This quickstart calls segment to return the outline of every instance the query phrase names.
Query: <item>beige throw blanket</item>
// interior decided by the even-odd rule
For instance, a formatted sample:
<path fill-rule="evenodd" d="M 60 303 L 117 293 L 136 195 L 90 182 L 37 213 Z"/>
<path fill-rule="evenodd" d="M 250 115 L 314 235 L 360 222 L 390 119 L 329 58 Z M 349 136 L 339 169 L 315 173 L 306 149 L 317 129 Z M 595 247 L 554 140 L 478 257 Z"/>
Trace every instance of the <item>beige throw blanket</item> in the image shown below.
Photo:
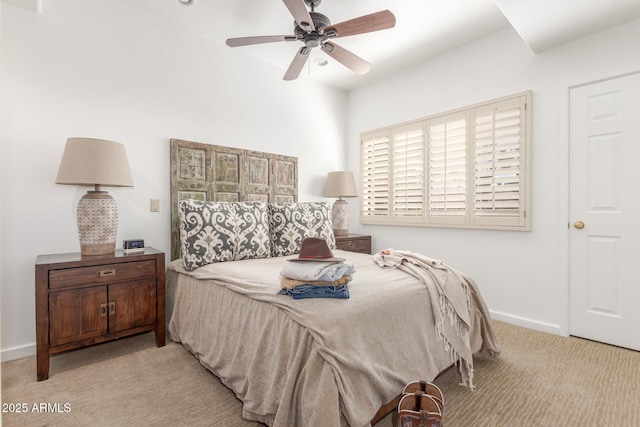
<path fill-rule="evenodd" d="M 472 291 L 476 294 L 480 294 L 474 280 L 442 263 L 442 261 L 409 251 L 388 249 L 374 255 L 373 260 L 382 267 L 394 267 L 407 273 L 419 279 L 426 287 L 429 292 L 437 339 L 443 339 L 445 350 L 450 351 L 452 362 L 459 364 L 463 384 L 473 390 L 473 353 L 470 342 L 470 333 L 472 308 L 470 295 Z M 482 299 L 476 302 L 485 318 L 489 318 L 488 311 Z M 493 353 L 497 352 L 497 339 L 491 334 L 489 338 L 493 341 Z"/>

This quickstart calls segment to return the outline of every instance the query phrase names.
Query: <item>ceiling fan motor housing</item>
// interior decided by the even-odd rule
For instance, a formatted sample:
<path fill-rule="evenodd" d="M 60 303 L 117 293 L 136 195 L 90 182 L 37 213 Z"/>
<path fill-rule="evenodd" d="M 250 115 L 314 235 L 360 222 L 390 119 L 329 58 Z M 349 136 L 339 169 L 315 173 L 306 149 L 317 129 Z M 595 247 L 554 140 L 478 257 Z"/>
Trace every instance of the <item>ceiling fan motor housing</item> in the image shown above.
<path fill-rule="evenodd" d="M 297 38 L 305 43 L 306 46 L 311 48 L 319 46 L 328 38 L 328 35 L 324 34 L 323 29 L 327 26 L 331 25 L 330 19 L 325 15 L 315 12 L 309 12 L 315 27 L 315 31 L 306 31 L 294 22 L 294 32 Z"/>

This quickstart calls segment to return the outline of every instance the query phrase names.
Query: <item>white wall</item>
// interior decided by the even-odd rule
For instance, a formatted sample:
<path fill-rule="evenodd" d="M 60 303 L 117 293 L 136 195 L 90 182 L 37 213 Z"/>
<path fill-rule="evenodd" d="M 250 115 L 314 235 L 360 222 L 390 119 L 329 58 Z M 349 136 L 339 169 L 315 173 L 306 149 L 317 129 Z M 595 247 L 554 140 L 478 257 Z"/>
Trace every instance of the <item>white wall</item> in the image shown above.
<path fill-rule="evenodd" d="M 348 115 L 348 162 L 350 170 L 359 171 L 359 136 L 360 132 L 414 119 L 531 89 L 533 93 L 532 232 L 462 230 L 404 227 L 366 226 L 352 223 L 350 230 L 372 235 L 374 251 L 389 247 L 417 251 L 442 260 L 476 278 L 495 318 L 541 330 L 563 334 L 568 334 L 568 145 L 567 124 L 568 87 L 594 80 L 640 70 L 640 20 L 534 55 L 512 29 L 507 29 L 456 50 L 442 55 L 350 93 Z M 358 218 L 357 203 L 350 203 L 352 218 Z"/>
<path fill-rule="evenodd" d="M 44 2 L 41 15 L 2 2 L 1 16 L 2 72 L 0 179 L 1 186 L 0 229 L 1 337 L 2 360 L 35 353 L 34 264 L 37 254 L 77 252 L 79 248 L 75 218 L 76 203 L 88 189 L 54 184 L 66 138 L 74 135 L 116 140 L 126 145 L 135 187 L 108 189 L 119 203 L 119 241 L 126 238 L 144 238 L 146 245 L 170 252 L 169 138 L 176 138 L 296 156 L 299 160 L 299 200 L 321 200 L 326 172 L 344 168 L 347 94 L 300 79 L 294 82 L 282 82 L 283 69 L 258 62 L 237 50 L 171 26 L 160 19 L 113 0 L 58 0 Z M 150 198 L 161 199 L 161 213 L 150 213 Z M 313 115 L 307 114 L 308 99 L 317 107 Z"/>

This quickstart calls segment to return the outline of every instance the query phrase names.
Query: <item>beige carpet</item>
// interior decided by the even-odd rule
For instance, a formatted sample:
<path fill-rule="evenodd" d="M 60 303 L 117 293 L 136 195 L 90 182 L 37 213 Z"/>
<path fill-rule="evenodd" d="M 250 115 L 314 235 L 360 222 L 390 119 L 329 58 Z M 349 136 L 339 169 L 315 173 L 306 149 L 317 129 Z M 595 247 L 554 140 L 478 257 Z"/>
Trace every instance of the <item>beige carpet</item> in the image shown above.
<path fill-rule="evenodd" d="M 2 363 L 2 404 L 26 403 L 28 413 L 2 413 L 3 426 L 123 426 L 128 425 L 151 426 L 257 426 L 241 419 L 241 405 L 234 395 L 209 373 L 180 345 L 169 341 L 166 347 L 156 349 L 153 334 L 147 334 L 51 357 L 50 380 L 37 383 L 34 357 Z M 601 426 L 640 427 L 640 353 L 576 338 L 564 338 L 495 322 L 504 353 L 498 359 L 482 356 L 476 358 L 476 392 L 457 385 L 459 374 L 452 368 L 436 380 L 445 395 L 445 426 Z M 52 404 L 47 409 L 60 412 L 33 412 L 34 406 L 39 410 L 41 402 Z M 390 415 L 377 426 L 391 427 L 394 421 Z"/>

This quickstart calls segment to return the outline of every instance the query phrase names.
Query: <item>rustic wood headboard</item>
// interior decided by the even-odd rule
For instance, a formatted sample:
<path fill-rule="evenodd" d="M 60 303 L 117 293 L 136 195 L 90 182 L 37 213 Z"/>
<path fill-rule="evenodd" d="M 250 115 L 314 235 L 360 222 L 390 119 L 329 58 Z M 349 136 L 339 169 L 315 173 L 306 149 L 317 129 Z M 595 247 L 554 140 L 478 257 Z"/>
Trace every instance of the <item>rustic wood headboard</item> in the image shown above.
<path fill-rule="evenodd" d="M 298 202 L 298 162 L 296 157 L 273 154 L 175 139 L 171 139 L 170 158 L 171 202 L 171 261 L 180 257 L 179 223 L 177 205 L 179 200 L 188 199 L 225 202 L 242 201 L 257 201 L 287 203 Z"/>

